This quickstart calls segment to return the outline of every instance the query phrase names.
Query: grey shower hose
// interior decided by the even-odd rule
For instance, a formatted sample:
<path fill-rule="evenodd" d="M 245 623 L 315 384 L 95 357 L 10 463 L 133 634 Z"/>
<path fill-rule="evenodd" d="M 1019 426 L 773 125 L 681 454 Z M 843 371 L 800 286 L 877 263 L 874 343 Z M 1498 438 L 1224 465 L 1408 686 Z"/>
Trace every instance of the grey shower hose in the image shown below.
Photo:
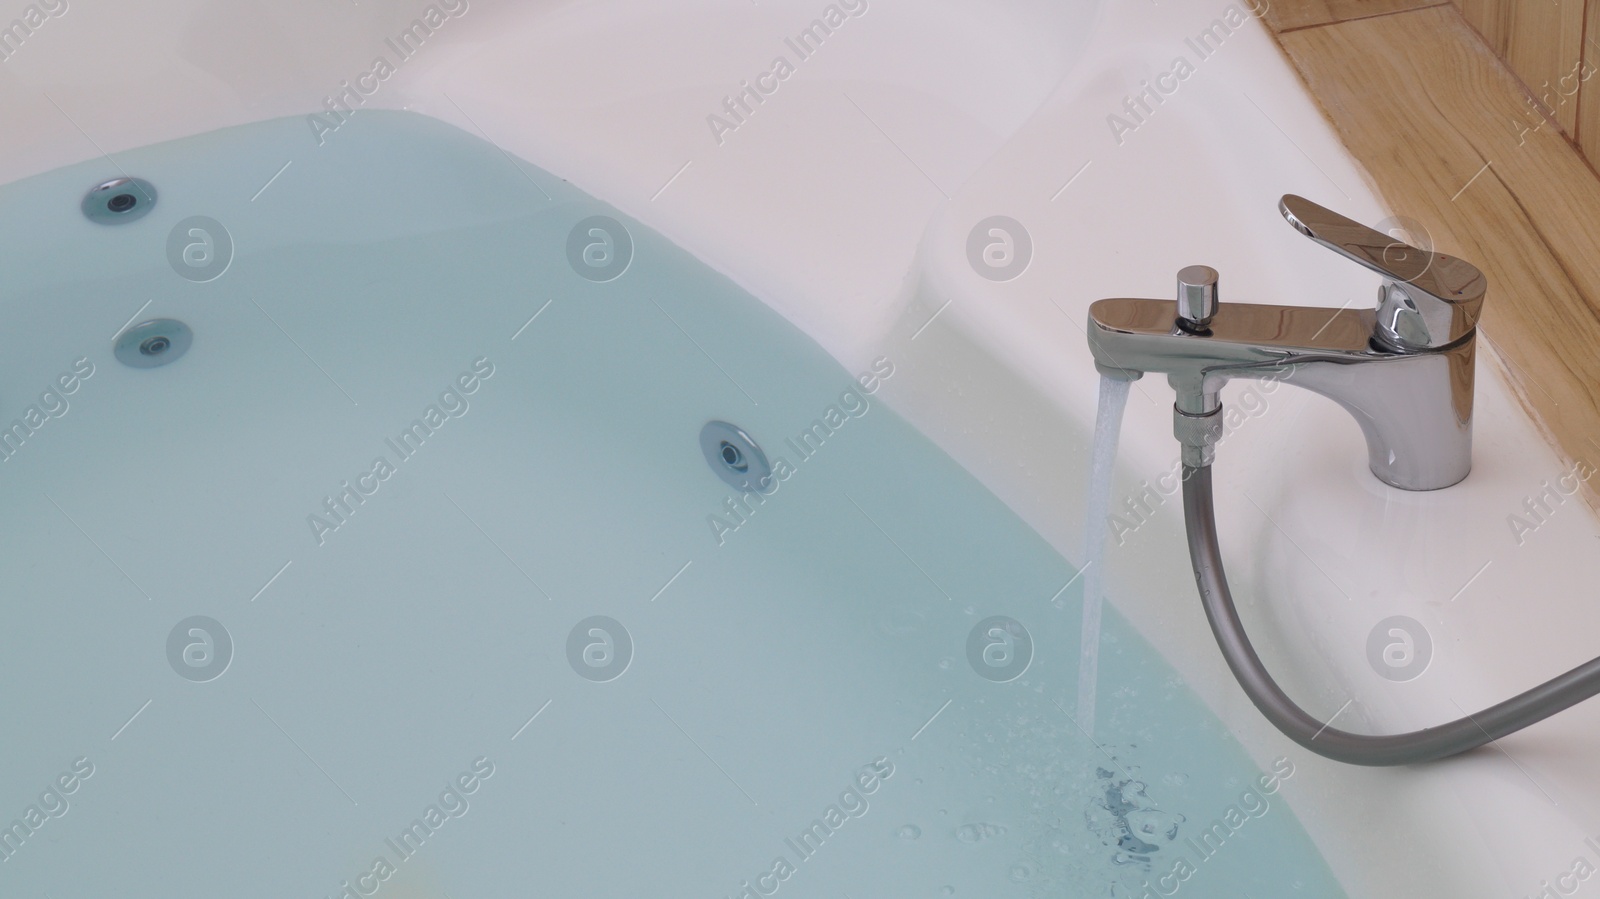
<path fill-rule="evenodd" d="M 1600 657 L 1540 685 L 1475 714 L 1422 730 L 1395 735 L 1365 735 L 1339 730 L 1309 715 L 1288 697 L 1265 668 L 1246 635 L 1228 587 L 1218 545 L 1210 465 L 1184 468 L 1184 507 L 1192 565 L 1206 615 L 1227 664 L 1254 705 L 1277 728 L 1305 749 L 1339 762 L 1369 766 L 1405 765 L 1441 759 L 1471 750 L 1526 727 L 1600 693 Z"/>

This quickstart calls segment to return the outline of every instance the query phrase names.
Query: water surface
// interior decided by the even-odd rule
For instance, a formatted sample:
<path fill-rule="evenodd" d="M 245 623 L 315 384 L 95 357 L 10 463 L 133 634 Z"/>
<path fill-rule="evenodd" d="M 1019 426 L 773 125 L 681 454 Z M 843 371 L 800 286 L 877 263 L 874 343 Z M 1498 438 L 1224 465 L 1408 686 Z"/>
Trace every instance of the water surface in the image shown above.
<path fill-rule="evenodd" d="M 0 188 L 0 293 L 13 339 L 0 357 L 0 424 L 42 407 L 0 469 L 0 549 L 6 585 L 0 641 L 0 823 L 17 817 L 0 878 L 5 896 L 326 897 L 348 890 L 397 897 L 544 895 L 719 897 L 781 889 L 785 896 L 1138 896 L 1163 876 L 1190 896 L 1341 895 L 1276 786 L 1294 762 L 1264 773 L 1111 606 L 1102 618 L 1094 741 L 1075 722 L 1083 580 L 1027 526 L 861 385 L 918 376 L 892 359 L 849 373 L 764 305 L 626 217 L 474 137 L 420 116 L 364 112 L 319 148 L 300 118 L 237 128 L 77 166 Z M 787 473 L 750 512 L 707 465 L 696 439 L 711 418 L 742 426 Z M 94 226 L 76 210 L 84 190 L 122 169 L 157 184 L 160 204 L 130 225 Z M 113 338 L 125 324 L 165 317 L 188 323 L 195 343 L 176 363 L 136 370 L 112 358 Z M 211 280 L 195 279 L 181 251 L 207 239 L 179 224 L 196 215 L 226 229 L 233 255 Z"/>

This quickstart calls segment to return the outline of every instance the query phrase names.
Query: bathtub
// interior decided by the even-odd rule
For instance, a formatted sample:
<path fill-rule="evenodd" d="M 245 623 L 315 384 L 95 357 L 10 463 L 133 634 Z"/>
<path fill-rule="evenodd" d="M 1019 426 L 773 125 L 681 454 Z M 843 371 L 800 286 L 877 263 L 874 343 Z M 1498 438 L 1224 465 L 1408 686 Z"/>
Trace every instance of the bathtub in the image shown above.
<path fill-rule="evenodd" d="M 0 419 L 27 425 L 0 468 L 9 505 L 6 760 L 0 875 L 24 896 L 139 892 L 472 897 L 532 884 L 562 892 L 740 895 L 1570 895 L 1600 862 L 1600 781 L 1588 773 L 1600 712 L 1585 704 L 1479 753 L 1411 770 L 1348 769 L 1305 752 L 1265 725 L 1226 672 L 1197 604 L 1175 495 L 1168 388 L 1149 377 L 1133 389 L 1115 476 L 1098 720 L 1074 718 L 1086 473 L 1097 386 L 1081 324 L 1100 296 L 1166 296 L 1181 265 L 1214 265 L 1231 299 L 1332 306 L 1369 302 L 1376 278 L 1303 240 L 1277 218 L 1276 197 L 1292 192 L 1420 240 L 1426 227 L 1385 210 L 1245 4 L 807 4 L 470 3 L 246 9 L 190 2 L 121 9 L 81 1 L 19 8 L 0 74 L 17 134 L 0 163 L 5 304 L 20 339 L 0 363 Z M 1403 494 L 1372 479 L 1355 423 L 1330 403 L 1288 386 L 1227 389 L 1238 415 L 1218 454 L 1219 521 L 1243 615 L 1268 664 L 1305 706 L 1348 730 L 1407 730 L 1483 707 L 1590 657 L 1593 517 L 1575 496 L 1520 531 L 1507 522 L 1573 470 L 1549 447 L 1506 379 L 1490 333 L 1480 363 L 1473 475 L 1439 494 Z M 154 185 L 146 217 L 111 226 L 85 220 L 79 202 L 95 184 L 134 175 Z M 194 341 L 171 363 L 135 368 L 112 351 L 145 322 L 182 321 Z M 707 421 L 728 421 L 775 469 L 759 497 L 720 478 L 753 462 L 749 444 L 699 444 Z M 1368 646 L 1398 625 L 1421 661 L 1398 676 Z"/>

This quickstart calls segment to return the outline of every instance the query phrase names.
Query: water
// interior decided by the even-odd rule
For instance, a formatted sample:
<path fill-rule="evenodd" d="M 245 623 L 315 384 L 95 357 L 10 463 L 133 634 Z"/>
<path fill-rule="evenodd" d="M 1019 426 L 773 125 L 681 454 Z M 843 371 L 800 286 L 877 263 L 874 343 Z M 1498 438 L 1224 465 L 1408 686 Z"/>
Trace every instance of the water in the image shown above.
<path fill-rule="evenodd" d="M 1339 889 L 1280 793 L 1206 859 L 1188 844 L 1264 774 L 1114 607 L 1102 612 L 1095 741 L 1064 714 L 1077 690 L 1079 619 L 1048 602 L 1077 572 L 963 469 L 873 396 L 849 393 L 858 376 L 915 379 L 909 366 L 847 372 L 770 309 L 658 236 L 534 166 L 516 166 L 481 140 L 421 116 L 364 111 L 319 148 L 301 119 L 270 122 L 117 155 L 118 165 L 157 184 L 161 204 L 139 222 L 105 229 L 77 213 L 82 191 L 117 172 L 100 160 L 0 188 L 0 285 L 14 341 L 0 357 L 0 425 L 36 401 L 55 410 L 0 467 L 0 680 L 0 824 L 49 811 L 0 869 L 0 896 L 330 897 L 379 884 L 378 899 L 548 894 L 737 897 L 782 866 L 782 896 L 1133 896 L 1187 859 L 1183 896 L 1338 896 Z M 709 419 L 735 422 L 793 470 L 755 510 L 735 517 L 696 440 Z M 194 328 L 193 348 L 173 365 L 135 371 L 111 357 L 112 335 L 135 316 L 180 318 Z M 238 255 L 214 281 L 181 278 L 167 254 L 169 234 L 192 215 L 226 226 Z M 610 266 L 623 244 L 593 237 L 591 216 L 609 216 L 629 229 L 632 259 L 608 282 L 580 276 L 580 265 Z M 60 405 L 39 396 L 82 357 L 95 368 Z M 804 454 L 790 442 L 821 420 L 837 424 L 821 448 Z M 94 770 L 60 804 L 47 792 L 80 761 Z M 348 485 L 375 490 L 339 518 L 327 507 Z M 421 448 L 403 454 L 394 444 L 424 418 L 435 422 Z"/>
<path fill-rule="evenodd" d="M 1092 736 L 1095 731 L 1101 628 L 1104 600 L 1103 590 L 1104 556 L 1108 530 L 1108 517 L 1112 477 L 1121 425 L 1132 381 L 1101 377 L 1085 511 L 1085 543 L 1082 555 L 1083 601 L 1076 715 L 1078 723 Z"/>

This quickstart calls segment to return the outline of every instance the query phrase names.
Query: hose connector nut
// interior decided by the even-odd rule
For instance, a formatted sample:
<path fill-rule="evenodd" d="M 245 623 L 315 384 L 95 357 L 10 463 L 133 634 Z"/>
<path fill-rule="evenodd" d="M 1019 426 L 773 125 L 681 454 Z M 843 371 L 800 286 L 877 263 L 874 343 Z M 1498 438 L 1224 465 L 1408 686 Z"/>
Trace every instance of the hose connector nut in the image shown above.
<path fill-rule="evenodd" d="M 1182 465 L 1192 468 L 1201 468 L 1211 465 L 1215 456 L 1214 446 L 1223 437 L 1223 419 L 1221 405 L 1207 414 L 1190 414 L 1179 409 L 1174 405 L 1173 431 L 1182 448 Z"/>

